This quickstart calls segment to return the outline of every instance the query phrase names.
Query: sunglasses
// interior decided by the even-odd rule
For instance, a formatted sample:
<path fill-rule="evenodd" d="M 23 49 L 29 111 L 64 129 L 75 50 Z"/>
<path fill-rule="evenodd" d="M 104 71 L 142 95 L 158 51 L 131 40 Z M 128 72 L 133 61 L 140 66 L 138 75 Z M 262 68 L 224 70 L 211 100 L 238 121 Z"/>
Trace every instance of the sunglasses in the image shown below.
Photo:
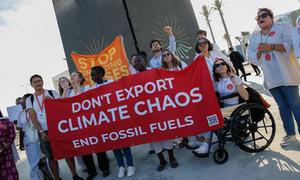
<path fill-rule="evenodd" d="M 214 65 L 215 68 L 219 68 L 226 65 L 226 63 L 224 62 L 219 63 Z"/>
<path fill-rule="evenodd" d="M 167 54 L 163 54 L 163 57 L 166 57 L 172 55 L 169 53 L 165 53 Z"/>
<path fill-rule="evenodd" d="M 202 42 L 198 43 L 198 46 L 203 46 L 208 44 L 208 42 L 204 41 L 206 42 Z"/>
<path fill-rule="evenodd" d="M 263 19 L 269 16 L 269 13 L 264 13 L 262 14 L 257 16 L 256 19 L 257 20 L 261 19 L 259 18 L 263 18 Z"/>

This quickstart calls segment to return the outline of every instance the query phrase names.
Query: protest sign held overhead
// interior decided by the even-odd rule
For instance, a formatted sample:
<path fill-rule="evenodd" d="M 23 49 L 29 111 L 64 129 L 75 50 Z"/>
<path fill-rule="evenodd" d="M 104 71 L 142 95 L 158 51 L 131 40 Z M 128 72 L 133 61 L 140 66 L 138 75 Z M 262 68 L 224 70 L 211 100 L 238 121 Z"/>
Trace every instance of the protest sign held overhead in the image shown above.
<path fill-rule="evenodd" d="M 105 75 L 105 79 L 117 80 L 124 76 L 126 76 L 130 74 L 129 69 L 129 65 L 124 49 L 122 36 L 117 36 L 111 44 L 103 50 L 100 54 L 96 55 L 85 55 L 72 52 L 71 56 L 78 71 L 82 73 L 86 80 L 85 84 L 88 85 L 92 85 L 92 81 L 90 75 L 90 69 L 95 66 L 102 66 L 105 70 L 106 74 Z"/>

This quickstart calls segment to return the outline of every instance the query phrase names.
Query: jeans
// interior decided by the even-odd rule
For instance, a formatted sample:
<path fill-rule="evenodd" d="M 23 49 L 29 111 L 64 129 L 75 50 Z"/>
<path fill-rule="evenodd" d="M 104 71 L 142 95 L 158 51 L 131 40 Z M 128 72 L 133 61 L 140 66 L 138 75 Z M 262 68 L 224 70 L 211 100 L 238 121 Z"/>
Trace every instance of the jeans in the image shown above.
<path fill-rule="evenodd" d="M 124 162 L 123 155 L 124 153 L 124 155 L 126 159 L 128 167 L 129 166 L 134 166 L 133 161 L 132 155 L 130 147 L 126 147 L 128 148 L 125 148 L 113 150 L 114 155 L 117 161 L 119 167 L 125 167 Z M 123 154 L 122 153 L 123 151 Z"/>
<path fill-rule="evenodd" d="M 300 134 L 300 104 L 299 87 L 297 86 L 281 86 L 274 88 L 270 89 L 270 91 L 276 102 L 279 108 L 280 115 L 283 122 L 283 126 L 285 131 L 288 136 L 295 135 L 295 127 L 293 118 L 293 114 L 298 126 L 298 131 Z"/>

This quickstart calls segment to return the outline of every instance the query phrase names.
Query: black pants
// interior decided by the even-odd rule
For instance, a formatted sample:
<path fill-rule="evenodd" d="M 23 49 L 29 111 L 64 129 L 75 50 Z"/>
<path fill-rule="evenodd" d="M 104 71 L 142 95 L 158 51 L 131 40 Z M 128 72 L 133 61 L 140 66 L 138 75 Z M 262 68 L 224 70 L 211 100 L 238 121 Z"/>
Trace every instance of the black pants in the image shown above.
<path fill-rule="evenodd" d="M 251 65 L 254 70 L 257 76 L 258 75 L 261 73 L 259 68 L 257 68 L 259 67 L 253 64 L 251 64 Z"/>
<path fill-rule="evenodd" d="M 239 76 L 239 69 L 241 71 L 243 75 L 246 74 L 245 70 L 242 64 L 240 65 L 238 65 L 234 66 L 234 67 L 236 71 L 237 76 Z M 244 80 L 247 81 L 246 77 L 244 77 Z"/>
<path fill-rule="evenodd" d="M 95 164 L 94 162 L 93 155 L 92 154 L 81 156 L 87 168 L 87 171 L 89 175 L 95 175 L 97 174 Z M 96 153 L 97 157 L 99 168 L 102 172 L 104 171 L 108 171 L 110 167 L 109 164 L 108 158 L 107 157 L 106 152 L 102 152 L 100 153 Z"/>

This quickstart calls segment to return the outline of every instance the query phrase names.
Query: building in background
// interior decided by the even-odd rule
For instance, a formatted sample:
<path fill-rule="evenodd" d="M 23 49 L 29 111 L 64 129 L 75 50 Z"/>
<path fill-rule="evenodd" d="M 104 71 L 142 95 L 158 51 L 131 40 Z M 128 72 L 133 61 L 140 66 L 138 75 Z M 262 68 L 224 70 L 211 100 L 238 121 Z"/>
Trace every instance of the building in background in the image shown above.
<path fill-rule="evenodd" d="M 293 27 L 296 27 L 297 25 L 297 18 L 299 18 L 300 16 L 300 9 L 298 9 L 296 10 L 282 14 L 275 16 L 275 21 L 280 22 L 288 23 L 289 24 Z"/>
<path fill-rule="evenodd" d="M 137 0 L 52 0 L 54 7 L 67 61 L 70 72 L 76 69 L 69 53 L 74 52 L 82 54 L 96 54 L 100 52 L 118 35 L 122 35 L 124 39 L 124 45 L 128 57 L 139 50 L 147 52 L 149 59 L 152 55 L 149 45 L 150 41 L 155 38 L 161 40 L 163 47 L 168 47 L 168 38 L 163 31 L 163 26 L 168 25 L 173 27 L 173 31 L 176 38 L 177 48 L 176 53 L 183 61 L 190 62 L 195 55 L 194 48 L 196 32 L 199 30 L 197 22 L 190 0 Z"/>
<path fill-rule="evenodd" d="M 65 71 L 53 77 L 52 78 L 52 82 L 54 87 L 57 92 L 59 92 L 59 85 L 58 87 L 59 78 L 64 77 L 68 77 L 66 78 L 70 79 L 70 75 L 68 70 Z"/>

